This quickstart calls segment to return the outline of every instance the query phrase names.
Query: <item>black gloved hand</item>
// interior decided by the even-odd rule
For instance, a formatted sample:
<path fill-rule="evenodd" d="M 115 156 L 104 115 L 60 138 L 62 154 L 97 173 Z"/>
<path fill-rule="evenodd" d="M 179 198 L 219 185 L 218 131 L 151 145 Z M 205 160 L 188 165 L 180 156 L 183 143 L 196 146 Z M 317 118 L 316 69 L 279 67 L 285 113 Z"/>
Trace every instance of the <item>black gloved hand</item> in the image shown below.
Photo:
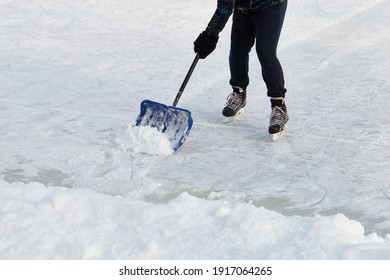
<path fill-rule="evenodd" d="M 203 31 L 194 42 L 194 51 L 199 54 L 199 58 L 203 59 L 205 58 L 215 50 L 218 41 L 218 37 L 215 37 L 210 35 L 205 31 Z"/>

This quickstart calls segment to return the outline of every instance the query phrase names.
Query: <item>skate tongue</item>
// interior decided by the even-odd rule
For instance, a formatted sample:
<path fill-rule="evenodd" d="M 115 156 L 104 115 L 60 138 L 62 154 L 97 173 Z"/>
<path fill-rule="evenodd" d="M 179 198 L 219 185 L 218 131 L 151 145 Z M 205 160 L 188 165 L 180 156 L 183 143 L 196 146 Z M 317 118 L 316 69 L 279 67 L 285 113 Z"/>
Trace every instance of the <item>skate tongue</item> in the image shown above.
<path fill-rule="evenodd" d="M 284 98 L 282 97 L 277 97 L 275 98 L 270 98 L 271 106 L 273 109 L 276 106 L 281 107 L 282 107 L 282 106 L 284 102 Z"/>

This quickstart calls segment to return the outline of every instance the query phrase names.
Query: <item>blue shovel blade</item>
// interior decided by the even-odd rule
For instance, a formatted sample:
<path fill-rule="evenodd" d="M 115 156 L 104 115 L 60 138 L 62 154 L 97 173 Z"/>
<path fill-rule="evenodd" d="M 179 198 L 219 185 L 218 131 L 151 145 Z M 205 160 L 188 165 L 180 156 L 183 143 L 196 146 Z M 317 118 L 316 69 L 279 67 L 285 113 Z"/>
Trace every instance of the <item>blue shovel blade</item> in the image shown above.
<path fill-rule="evenodd" d="M 155 128 L 160 132 L 167 136 L 173 150 L 176 151 L 184 142 L 190 131 L 192 127 L 193 121 L 190 111 L 176 107 L 166 105 L 152 101 L 148 100 L 143 100 L 140 106 L 140 113 L 136 120 L 135 126 L 147 126 Z"/>

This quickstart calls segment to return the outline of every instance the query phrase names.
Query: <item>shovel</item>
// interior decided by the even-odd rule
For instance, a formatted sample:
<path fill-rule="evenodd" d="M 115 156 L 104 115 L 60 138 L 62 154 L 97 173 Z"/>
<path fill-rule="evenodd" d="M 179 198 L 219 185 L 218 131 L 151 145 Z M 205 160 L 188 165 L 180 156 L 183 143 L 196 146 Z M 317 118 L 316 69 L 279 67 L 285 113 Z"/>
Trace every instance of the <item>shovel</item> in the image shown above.
<path fill-rule="evenodd" d="M 172 106 L 168 106 L 151 100 L 142 100 L 140 107 L 140 113 L 136 120 L 135 126 L 146 126 L 156 128 L 160 132 L 167 136 L 173 150 L 174 152 L 183 144 L 191 129 L 192 128 L 193 120 L 191 116 L 191 112 L 185 109 L 176 107 L 177 104 L 188 82 L 199 59 L 199 54 L 196 54 L 191 66 L 177 94 Z"/>

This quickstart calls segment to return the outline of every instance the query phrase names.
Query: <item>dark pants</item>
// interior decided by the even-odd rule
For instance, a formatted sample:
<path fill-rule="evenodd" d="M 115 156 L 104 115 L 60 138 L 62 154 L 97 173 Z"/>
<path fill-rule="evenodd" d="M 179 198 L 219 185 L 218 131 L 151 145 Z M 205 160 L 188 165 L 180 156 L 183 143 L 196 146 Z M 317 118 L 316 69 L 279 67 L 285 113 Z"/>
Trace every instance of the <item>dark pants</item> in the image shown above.
<path fill-rule="evenodd" d="M 235 10 L 233 16 L 233 22 L 231 34 L 231 47 L 229 60 L 231 76 L 230 85 L 237 86 L 246 89 L 249 83 L 249 78 L 248 74 L 249 66 L 249 53 L 256 40 L 256 52 L 261 65 L 263 79 L 267 87 L 267 95 L 270 97 L 284 97 L 286 92 L 283 71 L 277 56 L 277 47 L 284 19 L 287 6 L 287 0 L 282 4 L 277 6 L 273 6 L 252 14 L 242 14 Z"/>

